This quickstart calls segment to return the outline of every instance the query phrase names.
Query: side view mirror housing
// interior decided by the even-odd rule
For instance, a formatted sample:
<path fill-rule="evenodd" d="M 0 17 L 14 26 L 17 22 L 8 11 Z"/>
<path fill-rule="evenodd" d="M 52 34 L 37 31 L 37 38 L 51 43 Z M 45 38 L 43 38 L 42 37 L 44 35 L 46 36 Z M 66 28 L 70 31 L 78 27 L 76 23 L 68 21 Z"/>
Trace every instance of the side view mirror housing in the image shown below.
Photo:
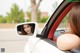
<path fill-rule="evenodd" d="M 37 34 L 37 30 L 36 29 L 38 28 L 38 24 L 34 22 L 28 22 L 24 23 L 18 24 L 16 28 L 17 28 L 17 34 L 24 36 L 29 36 L 36 35 Z"/>

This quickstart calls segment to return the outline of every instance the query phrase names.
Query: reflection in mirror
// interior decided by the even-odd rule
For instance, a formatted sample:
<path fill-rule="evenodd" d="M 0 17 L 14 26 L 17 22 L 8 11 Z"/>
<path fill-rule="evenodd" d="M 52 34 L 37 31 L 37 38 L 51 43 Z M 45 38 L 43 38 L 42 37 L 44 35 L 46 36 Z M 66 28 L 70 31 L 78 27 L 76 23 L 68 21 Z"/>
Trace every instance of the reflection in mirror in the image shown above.
<path fill-rule="evenodd" d="M 22 24 L 17 26 L 17 31 L 19 35 L 33 35 L 35 30 L 35 24 L 33 23 L 29 23 L 27 24 Z"/>

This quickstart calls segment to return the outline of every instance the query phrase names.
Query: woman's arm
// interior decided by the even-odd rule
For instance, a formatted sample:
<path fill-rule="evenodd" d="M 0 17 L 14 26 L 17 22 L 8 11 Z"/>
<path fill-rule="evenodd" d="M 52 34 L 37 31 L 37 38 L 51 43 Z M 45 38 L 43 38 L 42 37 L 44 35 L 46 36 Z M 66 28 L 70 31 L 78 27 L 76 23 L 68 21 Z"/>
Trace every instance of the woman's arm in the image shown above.
<path fill-rule="evenodd" d="M 64 50 L 70 50 L 76 48 L 80 45 L 80 39 L 77 35 L 71 34 L 64 34 L 60 36 L 59 36 L 57 40 L 57 45 L 59 49 Z"/>

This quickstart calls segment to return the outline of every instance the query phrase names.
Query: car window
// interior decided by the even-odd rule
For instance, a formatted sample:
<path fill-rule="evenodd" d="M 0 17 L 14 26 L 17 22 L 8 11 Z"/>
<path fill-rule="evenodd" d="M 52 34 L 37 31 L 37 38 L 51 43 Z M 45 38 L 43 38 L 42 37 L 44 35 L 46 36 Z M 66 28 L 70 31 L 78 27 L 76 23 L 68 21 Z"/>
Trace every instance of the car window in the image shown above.
<path fill-rule="evenodd" d="M 54 35 L 56 38 L 61 35 L 65 33 L 68 33 L 69 31 L 69 19 L 68 21 L 69 17 L 69 12 L 63 19 L 57 28 L 54 34 Z"/>
<path fill-rule="evenodd" d="M 24 51 L 25 44 L 27 43 L 27 39 L 28 38 L 17 35 L 15 28 L 17 24 L 27 22 L 32 22 L 31 19 L 31 11 L 32 13 L 31 9 L 32 11 L 31 5 L 31 1 L 29 0 L 0 0 L 0 52 L 13 53 L 21 53 L 22 52 L 23 53 Z M 37 23 L 39 24 L 39 28 L 42 28 L 46 22 L 52 14 L 63 0 L 42 0 L 38 8 L 37 17 Z M 39 1 L 39 0 L 35 0 L 36 2 L 37 5 Z"/>

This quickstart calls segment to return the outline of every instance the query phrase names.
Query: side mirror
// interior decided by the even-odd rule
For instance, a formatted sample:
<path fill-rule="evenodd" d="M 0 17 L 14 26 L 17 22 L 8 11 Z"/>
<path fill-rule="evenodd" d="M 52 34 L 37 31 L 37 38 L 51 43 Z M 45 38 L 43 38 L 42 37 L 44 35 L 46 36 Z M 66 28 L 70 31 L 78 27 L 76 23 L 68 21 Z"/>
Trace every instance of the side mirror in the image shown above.
<path fill-rule="evenodd" d="M 27 36 L 31 36 L 35 34 L 36 34 L 37 23 L 32 23 L 34 22 L 30 23 L 32 22 L 28 22 L 26 23 L 22 23 L 17 25 L 17 33 L 20 35 Z"/>

